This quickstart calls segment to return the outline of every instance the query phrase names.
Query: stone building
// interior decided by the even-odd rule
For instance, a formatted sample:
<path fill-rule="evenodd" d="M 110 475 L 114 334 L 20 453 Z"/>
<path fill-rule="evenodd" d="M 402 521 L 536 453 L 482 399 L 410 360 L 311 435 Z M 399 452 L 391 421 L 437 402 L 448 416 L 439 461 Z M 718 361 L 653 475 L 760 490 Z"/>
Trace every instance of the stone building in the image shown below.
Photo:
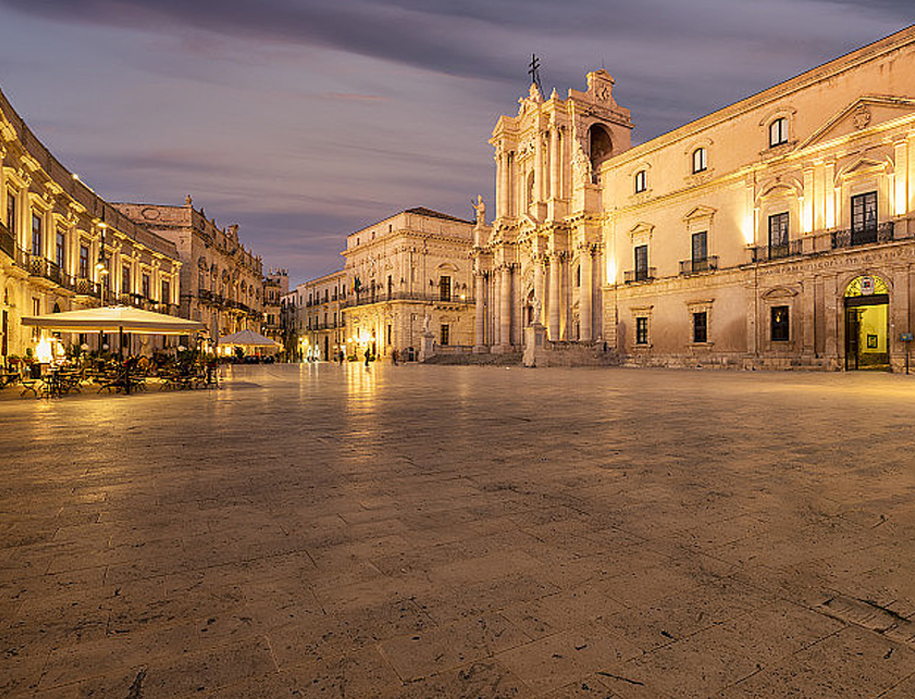
<path fill-rule="evenodd" d="M 262 334 L 284 345 L 284 338 L 282 320 L 282 298 L 289 293 L 289 285 L 288 270 L 280 268 L 271 268 L 268 273 L 264 276 L 262 297 L 264 306 L 264 312 Z"/>
<path fill-rule="evenodd" d="M 203 209 L 196 210 L 189 195 L 184 206 L 125 203 L 116 204 L 119 210 L 135 221 L 175 244 L 182 264 L 181 275 L 181 316 L 204 323 L 213 339 L 245 329 L 261 332 L 264 313 L 262 260 L 243 246 L 239 239 L 237 224 L 220 229 L 214 219 L 208 219 Z"/>
<path fill-rule="evenodd" d="M 36 137 L 0 91 L 0 295 L 0 362 L 35 348 L 37 332 L 20 324 L 21 317 L 116 303 L 126 304 L 177 315 L 181 264 L 175 244 L 155 234 L 125 216 L 81 182 L 77 175 L 66 169 Z M 118 338 L 61 333 L 62 343 L 88 343 L 94 350 L 101 341 L 116 350 Z M 155 340 L 145 337 L 130 346 L 135 350 L 151 348 Z"/>
<path fill-rule="evenodd" d="M 403 356 L 419 354 L 424 348 L 424 335 L 428 335 L 431 345 L 425 349 L 438 353 L 469 350 L 473 343 L 473 288 L 469 255 L 473 233 L 472 222 L 420 207 L 406 210 L 349 235 L 344 255 L 346 261 L 344 270 L 348 292 L 344 302 L 347 352 L 350 356 L 362 354 L 368 349 L 375 356 L 389 356 L 394 348 Z"/>
<path fill-rule="evenodd" d="M 347 287 L 344 270 L 339 270 L 304 283 L 298 287 L 299 308 L 301 312 L 300 333 L 303 358 L 328 361 L 333 360 L 340 349 L 344 348 L 346 340 L 343 313 Z"/>
<path fill-rule="evenodd" d="M 613 79 L 604 71 L 589 72 L 587 92 L 571 90 L 565 100 L 554 93 L 546 101 L 534 86 L 514 117 L 500 117 L 492 138 L 497 160 L 497 208 L 495 222 L 476 226 L 474 256 L 477 290 L 476 334 L 479 350 L 503 351 L 523 345 L 526 332 L 538 364 L 599 360 L 601 355 L 640 365 L 723 365 L 739 367 L 898 368 L 903 365 L 915 311 L 915 29 L 911 27 L 632 148 L 629 113 L 613 100 Z"/>

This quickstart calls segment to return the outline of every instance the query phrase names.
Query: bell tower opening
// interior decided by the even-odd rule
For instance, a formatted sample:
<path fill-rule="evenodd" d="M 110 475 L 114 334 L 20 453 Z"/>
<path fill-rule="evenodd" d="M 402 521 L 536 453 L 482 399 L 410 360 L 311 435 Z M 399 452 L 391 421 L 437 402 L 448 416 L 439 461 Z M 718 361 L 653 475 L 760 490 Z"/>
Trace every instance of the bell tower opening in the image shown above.
<path fill-rule="evenodd" d="M 590 158 L 592 177 L 592 183 L 597 184 L 599 176 L 599 166 L 613 155 L 613 144 L 609 133 L 603 125 L 599 124 L 593 124 L 588 131 L 590 148 Z"/>

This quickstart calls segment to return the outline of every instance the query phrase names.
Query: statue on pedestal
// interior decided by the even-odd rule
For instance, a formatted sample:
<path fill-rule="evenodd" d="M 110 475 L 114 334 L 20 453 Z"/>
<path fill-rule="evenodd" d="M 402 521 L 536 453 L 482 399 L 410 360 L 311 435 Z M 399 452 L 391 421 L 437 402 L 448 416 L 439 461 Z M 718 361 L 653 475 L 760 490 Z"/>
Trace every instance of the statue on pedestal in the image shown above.
<path fill-rule="evenodd" d="M 478 195 L 477 203 L 471 203 L 476 213 L 476 226 L 485 226 L 485 221 L 486 205 L 481 195 Z"/>

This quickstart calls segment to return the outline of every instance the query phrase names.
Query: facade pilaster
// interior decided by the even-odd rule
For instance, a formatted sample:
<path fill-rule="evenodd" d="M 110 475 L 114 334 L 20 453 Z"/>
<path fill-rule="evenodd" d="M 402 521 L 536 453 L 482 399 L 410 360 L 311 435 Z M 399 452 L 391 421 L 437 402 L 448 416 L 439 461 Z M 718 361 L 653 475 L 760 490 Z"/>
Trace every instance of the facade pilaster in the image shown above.
<path fill-rule="evenodd" d="M 491 295 L 493 311 L 492 334 L 492 342 L 493 346 L 498 346 L 502 344 L 501 339 L 501 331 L 502 325 L 501 321 L 502 309 L 501 298 L 502 276 L 500 268 L 496 267 L 492 271 Z"/>
<path fill-rule="evenodd" d="M 543 262 L 540 255 L 537 255 L 532 258 L 534 277 L 534 294 L 539 306 L 539 311 L 537 316 L 532 319 L 534 323 L 544 325 L 544 311 L 545 307 L 544 300 L 544 277 Z"/>
<path fill-rule="evenodd" d="M 544 170 L 543 135 L 538 126 L 535 135 L 534 190 L 534 203 L 538 203 L 544 200 L 543 192 L 544 190 Z"/>
<path fill-rule="evenodd" d="M 580 263 L 581 275 L 579 307 L 580 319 L 579 340 L 585 342 L 591 341 L 593 333 L 592 329 L 593 311 L 592 307 L 593 295 L 593 268 L 592 249 L 590 245 L 583 245 L 580 250 Z"/>
<path fill-rule="evenodd" d="M 507 349 L 511 347 L 511 323 L 512 319 L 511 304 L 511 276 L 512 270 L 510 264 L 504 264 L 500 270 L 501 281 L 500 288 L 500 344 L 502 348 Z"/>
<path fill-rule="evenodd" d="M 550 131 L 551 139 L 550 178 L 550 195 L 553 200 L 562 199 L 561 182 L 561 132 L 559 126 L 554 126 Z"/>
<path fill-rule="evenodd" d="M 550 256 L 549 296 L 548 313 L 548 323 L 549 339 L 555 341 L 559 339 L 560 329 L 560 295 L 561 273 L 561 254 L 555 253 Z"/>
<path fill-rule="evenodd" d="M 486 280 L 483 271 L 477 271 L 475 277 L 475 345 L 474 350 L 481 350 L 485 345 L 485 294 Z"/>

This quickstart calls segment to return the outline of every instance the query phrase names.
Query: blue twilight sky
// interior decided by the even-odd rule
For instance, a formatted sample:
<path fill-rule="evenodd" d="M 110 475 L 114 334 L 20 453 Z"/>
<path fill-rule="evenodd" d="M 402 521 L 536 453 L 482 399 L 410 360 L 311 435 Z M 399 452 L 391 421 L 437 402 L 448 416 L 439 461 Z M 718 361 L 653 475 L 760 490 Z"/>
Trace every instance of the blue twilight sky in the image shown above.
<path fill-rule="evenodd" d="M 913 0 L 464 0 L 0 0 L 0 87 L 41 140 L 65 164 L 108 200 L 182 204 L 187 193 L 222 225 L 239 222 L 241 239 L 271 266 L 289 267 L 292 285 L 340 266 L 345 234 L 405 208 L 421 205 L 471 219 L 470 200 L 480 193 L 492 201 L 494 165 L 487 140 L 500 113 L 516 114 L 518 97 L 528 90 L 527 64 L 533 51 L 541 57 L 544 91 L 584 88 L 584 73 L 603 64 L 616 79 L 616 101 L 632 110 L 635 143 L 645 140 L 913 23 Z"/>

